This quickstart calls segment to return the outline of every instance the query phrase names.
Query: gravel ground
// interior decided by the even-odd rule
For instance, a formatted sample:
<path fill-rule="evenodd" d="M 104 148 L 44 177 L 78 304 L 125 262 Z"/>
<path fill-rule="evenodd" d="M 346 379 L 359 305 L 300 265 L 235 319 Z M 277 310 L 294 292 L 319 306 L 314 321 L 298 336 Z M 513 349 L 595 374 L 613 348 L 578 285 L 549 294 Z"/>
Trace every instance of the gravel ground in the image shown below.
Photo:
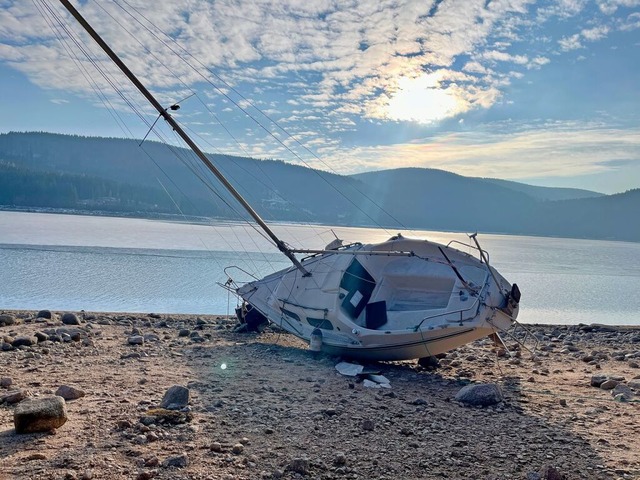
<path fill-rule="evenodd" d="M 422 367 L 416 362 L 381 362 L 370 366 L 390 380 L 391 388 L 367 388 L 360 377 L 344 377 L 334 369 L 339 359 L 309 352 L 300 340 L 271 328 L 260 334 L 234 333 L 235 321 L 226 317 L 142 314 L 77 313 L 63 317 L 62 312 L 52 312 L 51 319 L 37 318 L 37 312 L 9 311 L 0 318 L 0 478 L 53 479 L 259 479 L 264 478 L 357 479 L 577 479 L 640 478 L 640 402 L 640 329 L 590 326 L 530 326 L 540 341 L 535 357 L 523 350 L 522 355 L 507 342 L 516 357 L 505 356 L 487 338 L 447 354 L 437 367 Z M 61 385 L 80 390 L 83 396 L 66 402 L 68 422 L 49 433 L 15 434 L 14 413 L 20 397 L 39 397 L 56 393 Z M 488 408 L 470 407 L 455 400 L 456 393 L 468 383 L 496 383 L 505 400 Z M 179 413 L 156 410 L 168 388 L 176 384 L 189 388 L 190 406 Z"/>

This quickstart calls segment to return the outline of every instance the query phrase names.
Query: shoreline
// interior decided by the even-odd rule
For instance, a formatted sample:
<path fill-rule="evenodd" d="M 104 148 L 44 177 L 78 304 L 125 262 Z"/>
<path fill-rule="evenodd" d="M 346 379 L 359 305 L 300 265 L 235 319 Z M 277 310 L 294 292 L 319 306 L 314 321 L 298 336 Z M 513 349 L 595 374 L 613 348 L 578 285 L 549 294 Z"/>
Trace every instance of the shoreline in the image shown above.
<path fill-rule="evenodd" d="M 339 375 L 334 368 L 339 359 L 309 352 L 304 341 L 270 327 L 261 334 L 234 333 L 235 319 L 220 315 L 156 314 L 92 312 L 75 312 L 79 325 L 63 325 L 61 312 L 52 312 L 52 320 L 35 319 L 35 311 L 0 310 L 0 314 L 14 317 L 15 325 L 0 325 L 0 347 L 11 337 L 72 333 L 78 341 L 42 341 L 31 346 L 0 349 L 0 378 L 11 378 L 10 386 L 0 388 L 0 399 L 17 389 L 34 398 L 54 393 L 62 384 L 83 389 L 85 396 L 67 402 L 68 422 L 51 434 L 16 435 L 13 429 L 14 404 L 0 403 L 0 478 L 137 478 L 321 479 L 394 478 L 526 479 L 530 478 L 623 479 L 640 477 L 640 452 L 634 438 L 640 431 L 640 326 L 554 325 L 526 325 L 541 339 L 535 358 L 524 351 L 513 357 L 498 356 L 490 341 L 484 339 L 448 353 L 437 368 L 423 368 L 413 361 L 376 363 L 372 366 L 391 381 L 391 389 L 366 388 L 360 380 Z M 174 384 L 190 388 L 192 420 L 184 423 L 144 425 L 140 419 L 161 401 L 165 391 Z M 487 408 L 472 408 L 455 401 L 456 392 L 469 383 L 496 383 L 502 391 L 505 401 Z M 591 385 L 599 374 L 628 389 L 630 402 L 615 401 L 612 391 Z M 172 466 L 168 459 L 185 458 L 186 466 Z M 141 344 L 129 344 L 135 335 L 148 339 Z M 551 478 L 550 468 L 561 476 Z"/>

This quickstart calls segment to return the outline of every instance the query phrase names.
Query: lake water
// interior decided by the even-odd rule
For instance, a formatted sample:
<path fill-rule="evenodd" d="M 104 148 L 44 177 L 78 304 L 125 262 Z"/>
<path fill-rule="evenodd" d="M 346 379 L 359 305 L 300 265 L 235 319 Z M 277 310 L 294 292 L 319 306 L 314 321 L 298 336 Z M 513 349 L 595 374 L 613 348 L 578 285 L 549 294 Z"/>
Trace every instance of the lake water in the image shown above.
<path fill-rule="evenodd" d="M 230 265 L 240 267 L 228 270 L 234 280 L 241 282 L 249 279 L 248 273 L 258 276 L 289 266 L 289 261 L 249 226 L 231 223 L 207 225 L 137 219 L 19 212 L 0 212 L 0 309 L 33 309 L 212 314 L 232 313 L 237 300 L 216 283 L 228 280 L 223 270 Z M 480 234 L 481 245 L 491 254 L 491 262 L 509 281 L 518 283 L 522 292 L 520 320 L 529 323 L 575 324 L 579 323 L 640 324 L 640 244 L 632 243 Z M 383 240 L 398 232 L 379 229 L 333 227 L 289 225 L 277 225 L 273 228 L 291 246 L 320 249 L 334 238 L 334 233 L 346 241 L 374 242 Z M 411 231 L 406 236 L 418 236 L 443 243 L 453 240 L 468 242 L 466 234 Z"/>

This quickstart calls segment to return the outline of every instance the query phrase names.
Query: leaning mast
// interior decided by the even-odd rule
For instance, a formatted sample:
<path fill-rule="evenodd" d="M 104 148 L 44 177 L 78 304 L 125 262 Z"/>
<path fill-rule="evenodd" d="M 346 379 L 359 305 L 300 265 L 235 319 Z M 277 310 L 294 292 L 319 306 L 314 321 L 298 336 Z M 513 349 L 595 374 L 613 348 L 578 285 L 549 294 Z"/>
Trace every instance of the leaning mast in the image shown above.
<path fill-rule="evenodd" d="M 148 90 L 101 37 L 68 0 L 60 0 L 61 4 L 65 7 L 110 58 L 158 112 L 162 117 L 185 142 L 204 164 L 243 207 L 268 235 L 276 245 L 279 250 L 291 260 L 294 265 L 306 276 L 311 275 L 295 256 L 291 249 L 279 238 L 275 234 L 260 216 L 224 176 L 220 171 L 207 157 L 176 121 Z"/>

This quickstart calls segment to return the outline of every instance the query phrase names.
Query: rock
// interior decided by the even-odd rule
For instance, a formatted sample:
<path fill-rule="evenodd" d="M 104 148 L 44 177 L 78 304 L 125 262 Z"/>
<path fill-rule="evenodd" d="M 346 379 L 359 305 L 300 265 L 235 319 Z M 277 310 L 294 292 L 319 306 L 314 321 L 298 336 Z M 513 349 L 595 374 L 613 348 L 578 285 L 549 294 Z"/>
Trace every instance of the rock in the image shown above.
<path fill-rule="evenodd" d="M 417 398 L 411 403 L 414 405 L 418 406 L 427 405 L 428 403 L 425 399 L 421 398 Z"/>
<path fill-rule="evenodd" d="M 30 392 L 23 389 L 18 389 L 20 390 L 11 391 L 6 394 L 0 395 L 0 403 L 14 404 L 20 402 L 26 398 L 30 396 Z"/>
<path fill-rule="evenodd" d="M 3 377 L 1 378 L 0 379 L 0 387 L 5 388 L 9 388 L 13 383 L 13 382 L 12 378 L 8 377 Z"/>
<path fill-rule="evenodd" d="M 232 453 L 237 455 L 243 452 L 244 446 L 242 443 L 237 443 L 233 445 L 232 449 Z"/>
<path fill-rule="evenodd" d="M 497 384 L 472 384 L 464 387 L 456 394 L 455 399 L 456 400 L 462 403 L 473 406 L 489 406 L 499 403 L 504 400 L 502 394 Z"/>
<path fill-rule="evenodd" d="M 147 342 L 158 342 L 160 341 L 160 337 L 157 334 L 153 333 L 149 333 L 151 334 L 147 334 L 143 335 L 144 340 L 145 344 Z"/>
<path fill-rule="evenodd" d="M 52 319 L 52 315 L 51 311 L 47 310 L 41 310 L 37 313 L 36 317 L 39 318 Z"/>
<path fill-rule="evenodd" d="M 590 382 L 591 386 L 599 388 L 607 379 L 609 377 L 606 375 L 593 375 Z"/>
<path fill-rule="evenodd" d="M 180 329 L 178 335 L 180 337 L 187 337 L 190 335 L 190 331 L 187 329 Z"/>
<path fill-rule="evenodd" d="M 64 313 L 62 316 L 61 320 L 63 324 L 68 325 L 81 325 L 81 323 L 77 316 L 73 313 Z"/>
<path fill-rule="evenodd" d="M 173 457 L 169 457 L 163 461 L 162 466 L 166 468 L 168 467 L 183 468 L 187 467 L 189 463 L 187 453 L 182 453 L 181 455 Z"/>
<path fill-rule="evenodd" d="M 4 314 L 0 315 L 0 327 L 5 326 L 14 325 L 16 321 L 14 316 L 7 314 Z"/>
<path fill-rule="evenodd" d="M 177 385 L 174 385 L 167 390 L 164 395 L 160 405 L 163 408 L 170 410 L 178 410 L 182 408 L 187 406 L 189 402 L 189 389 L 185 387 Z"/>
<path fill-rule="evenodd" d="M 85 392 L 83 390 L 70 386 L 66 385 L 62 385 L 56 390 L 55 395 L 59 396 L 63 398 L 68 401 L 69 400 L 75 400 L 85 396 Z"/>
<path fill-rule="evenodd" d="M 620 382 L 616 380 L 609 378 L 600 385 L 600 388 L 604 390 L 610 390 L 616 387 Z"/>
<path fill-rule="evenodd" d="M 165 408 L 157 408 L 148 411 L 140 418 L 140 422 L 144 425 L 161 424 L 170 424 L 177 425 L 189 422 L 194 418 L 191 412 L 187 412 L 164 409 Z"/>
<path fill-rule="evenodd" d="M 366 419 L 362 422 L 362 429 L 366 431 L 373 431 L 375 428 L 375 423 L 372 421 L 374 420 Z"/>
<path fill-rule="evenodd" d="M 17 434 L 43 432 L 50 431 L 63 425 L 67 420 L 67 415 L 64 398 L 57 396 L 47 396 L 24 400 L 18 404 L 14 412 L 14 423 L 15 429 Z"/>
<path fill-rule="evenodd" d="M 334 458 L 333 462 L 335 466 L 342 466 L 346 465 L 346 460 L 347 462 L 346 456 L 344 452 L 337 452 L 334 457 Z"/>
<path fill-rule="evenodd" d="M 433 356 L 429 356 L 427 357 L 423 357 L 418 360 L 418 364 L 422 367 L 427 368 L 437 368 L 439 365 L 439 361 L 437 357 Z"/>
<path fill-rule="evenodd" d="M 37 332 L 34 334 L 36 338 L 38 343 L 41 343 L 45 341 L 49 340 L 49 336 L 45 333 L 41 332 Z"/>
<path fill-rule="evenodd" d="M 128 339 L 128 344 L 133 345 L 140 345 L 144 344 L 144 337 L 140 335 L 133 335 L 135 336 L 130 336 Z"/>
<path fill-rule="evenodd" d="M 612 396 L 617 397 L 621 394 L 626 402 L 630 400 L 635 396 L 630 386 L 625 384 L 620 383 L 613 388 L 612 392 Z"/>
<path fill-rule="evenodd" d="M 217 442 L 213 442 L 210 447 L 210 449 L 214 452 L 218 453 L 222 452 L 222 447 L 221 443 Z"/>
<path fill-rule="evenodd" d="M 541 480 L 566 480 L 566 476 L 561 474 L 555 467 L 551 466 L 545 466 L 540 472 Z"/>
<path fill-rule="evenodd" d="M 290 462 L 287 469 L 295 473 L 298 473 L 302 475 L 306 475 L 309 473 L 310 465 L 308 458 L 295 458 Z"/>
<path fill-rule="evenodd" d="M 640 390 L 640 380 L 632 380 L 627 383 L 627 384 L 629 387 L 635 390 Z M 2 386 L 2 381 L 0 378 L 0 386 Z"/>
<path fill-rule="evenodd" d="M 20 336 L 16 338 L 11 343 L 12 347 L 17 348 L 21 346 L 31 346 L 35 343 L 32 337 L 22 336 Z"/>

